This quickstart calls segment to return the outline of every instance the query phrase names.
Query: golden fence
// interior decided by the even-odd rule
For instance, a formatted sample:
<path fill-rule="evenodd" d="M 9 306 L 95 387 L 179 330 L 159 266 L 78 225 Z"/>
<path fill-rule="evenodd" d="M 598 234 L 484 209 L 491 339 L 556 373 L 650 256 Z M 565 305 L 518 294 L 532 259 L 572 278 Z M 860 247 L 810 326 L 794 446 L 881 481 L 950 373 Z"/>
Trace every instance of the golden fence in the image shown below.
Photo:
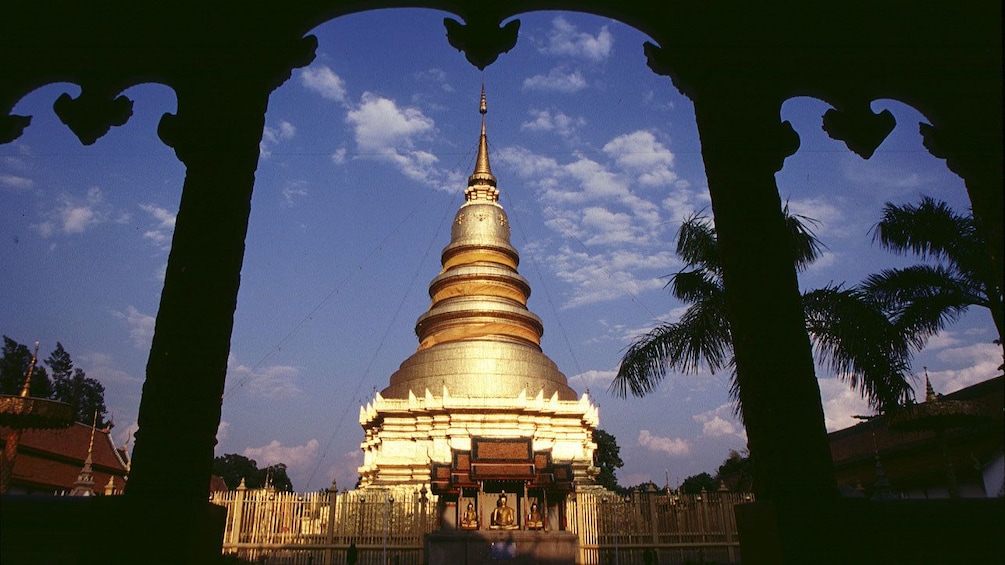
<path fill-rule="evenodd" d="M 392 563 L 399 565 L 418 565 L 424 562 L 423 536 L 435 527 L 436 498 L 408 488 L 372 489 L 336 493 L 328 490 L 305 494 L 279 492 L 269 489 L 240 489 L 214 494 L 210 501 L 228 508 L 223 552 L 251 562 L 277 564 L 332 565 L 346 563 L 350 544 L 356 547 L 359 565 Z"/>
<path fill-rule="evenodd" d="M 333 565 L 346 563 L 350 544 L 355 544 L 358 565 L 419 565 L 425 563 L 424 535 L 438 528 L 437 497 L 406 487 L 339 492 L 286 493 L 265 489 L 243 489 L 213 494 L 212 502 L 229 508 L 222 552 L 251 562 L 277 564 Z M 733 510 L 734 505 L 752 500 L 751 494 L 724 491 L 706 492 L 696 495 L 681 495 L 663 490 L 641 491 L 623 497 L 598 487 L 581 487 L 567 499 L 565 526 L 579 537 L 578 565 L 637 565 L 680 563 L 739 563 L 739 546 Z"/>
<path fill-rule="evenodd" d="M 735 505 L 752 501 L 754 495 L 747 493 L 734 493 L 723 490 L 692 495 L 676 493 L 666 490 L 636 491 L 628 496 L 622 496 L 597 487 L 578 490 L 568 503 L 570 528 L 579 535 L 579 553 L 576 563 L 586 565 L 636 565 L 679 563 L 739 563 L 739 543 L 733 509 Z"/>

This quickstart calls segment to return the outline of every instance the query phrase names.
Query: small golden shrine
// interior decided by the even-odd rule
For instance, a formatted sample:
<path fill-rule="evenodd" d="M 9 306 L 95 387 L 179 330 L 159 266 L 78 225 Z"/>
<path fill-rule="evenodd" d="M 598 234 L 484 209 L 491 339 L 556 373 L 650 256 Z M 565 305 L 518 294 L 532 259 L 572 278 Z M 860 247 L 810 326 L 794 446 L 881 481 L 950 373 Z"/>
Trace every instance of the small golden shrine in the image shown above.
<path fill-rule="evenodd" d="M 542 320 L 527 308 L 530 286 L 518 272 L 519 254 L 511 244 L 509 219 L 498 201 L 497 181 L 490 168 L 485 119 L 487 106 L 483 86 L 480 107 L 482 122 L 475 168 L 452 226 L 450 243 L 441 252 L 442 271 L 429 283 L 430 309 L 418 318 L 415 329 L 419 342 L 418 350 L 401 364 L 386 387 L 360 411 L 360 423 L 365 431 L 363 466 L 359 467 L 362 488 L 401 485 L 427 486 L 440 497 L 445 525 L 464 529 L 550 529 L 549 522 L 561 522 L 566 494 L 577 484 L 590 484 L 595 476 L 593 432 L 598 425 L 598 411 L 587 394 L 579 395 L 569 387 L 565 376 L 541 350 Z"/>

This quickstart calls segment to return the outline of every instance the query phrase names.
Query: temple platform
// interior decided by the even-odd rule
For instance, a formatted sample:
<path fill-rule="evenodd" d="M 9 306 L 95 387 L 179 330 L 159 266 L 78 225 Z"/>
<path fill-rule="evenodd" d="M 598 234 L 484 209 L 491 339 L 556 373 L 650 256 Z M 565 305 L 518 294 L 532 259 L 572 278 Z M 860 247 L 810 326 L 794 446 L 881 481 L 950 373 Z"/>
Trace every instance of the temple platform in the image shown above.
<path fill-rule="evenodd" d="M 432 532 L 426 536 L 425 547 L 428 565 L 471 565 L 496 562 L 518 565 L 544 564 L 551 565 L 575 565 L 578 545 L 578 536 L 571 532 L 563 531 L 488 530 L 470 531 L 453 530 Z"/>

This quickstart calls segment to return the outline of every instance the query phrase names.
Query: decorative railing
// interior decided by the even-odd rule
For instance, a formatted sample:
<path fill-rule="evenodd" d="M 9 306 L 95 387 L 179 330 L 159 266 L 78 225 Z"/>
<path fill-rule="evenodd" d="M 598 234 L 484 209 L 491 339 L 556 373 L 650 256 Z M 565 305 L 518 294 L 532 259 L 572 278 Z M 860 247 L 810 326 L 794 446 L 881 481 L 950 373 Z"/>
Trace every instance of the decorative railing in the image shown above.
<path fill-rule="evenodd" d="M 213 494 L 212 502 L 229 508 L 223 550 L 249 562 L 318 565 L 346 563 L 351 544 L 355 545 L 358 564 L 420 565 L 425 562 L 424 535 L 437 529 L 437 497 L 406 487 L 341 492 L 287 493 L 266 489 L 243 489 Z M 580 540 L 577 563 L 585 565 L 671 563 L 739 563 L 739 548 L 733 506 L 752 500 L 751 494 L 720 491 L 685 496 L 664 490 L 637 491 L 625 497 L 597 487 L 584 487 L 571 494 L 566 504 L 565 529 L 575 532 Z"/>

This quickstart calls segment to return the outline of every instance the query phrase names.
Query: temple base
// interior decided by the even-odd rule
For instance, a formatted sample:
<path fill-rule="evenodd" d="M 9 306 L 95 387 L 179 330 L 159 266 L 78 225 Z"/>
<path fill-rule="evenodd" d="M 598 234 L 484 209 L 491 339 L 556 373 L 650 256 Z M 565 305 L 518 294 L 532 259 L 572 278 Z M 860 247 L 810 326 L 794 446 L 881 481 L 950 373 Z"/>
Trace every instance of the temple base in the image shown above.
<path fill-rule="evenodd" d="M 556 532 L 491 530 L 493 531 L 440 531 L 431 533 L 426 536 L 425 547 L 428 565 L 447 565 L 489 563 L 495 560 L 501 560 L 514 565 L 528 565 L 542 563 L 553 565 L 575 565 L 578 546 L 578 536 L 574 533 L 562 531 Z"/>

